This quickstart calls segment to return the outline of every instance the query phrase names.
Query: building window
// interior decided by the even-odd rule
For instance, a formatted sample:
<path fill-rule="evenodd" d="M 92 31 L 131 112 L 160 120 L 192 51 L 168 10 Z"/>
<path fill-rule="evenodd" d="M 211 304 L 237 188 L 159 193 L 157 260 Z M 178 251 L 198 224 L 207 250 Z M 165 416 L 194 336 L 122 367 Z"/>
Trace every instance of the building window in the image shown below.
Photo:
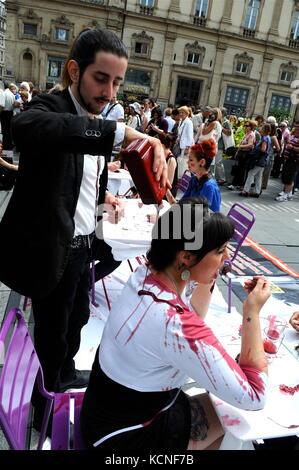
<path fill-rule="evenodd" d="M 28 23 L 24 23 L 24 27 L 23 32 L 25 35 L 33 36 L 37 36 L 37 24 Z"/>
<path fill-rule="evenodd" d="M 228 86 L 226 92 L 224 103 L 224 105 L 227 109 L 229 114 L 246 115 L 246 110 L 249 94 L 249 89 L 241 88 L 232 86 Z"/>
<path fill-rule="evenodd" d="M 248 3 L 245 20 L 244 26 L 245 28 L 254 30 L 256 28 L 260 5 L 260 0 L 249 0 Z"/>
<path fill-rule="evenodd" d="M 282 71 L 281 73 L 280 80 L 285 82 L 289 82 L 293 81 L 293 73 L 289 71 Z"/>
<path fill-rule="evenodd" d="M 188 53 L 187 62 L 190 63 L 195 64 L 199 64 L 200 56 L 199 54 L 195 53 Z"/>
<path fill-rule="evenodd" d="M 128 84 L 137 85 L 142 85 L 146 87 L 150 86 L 151 77 L 151 73 L 142 70 L 134 69 L 128 69 L 126 73 L 125 82 L 128 86 Z"/>
<path fill-rule="evenodd" d="M 236 66 L 236 71 L 243 74 L 247 74 L 248 73 L 248 69 L 249 65 L 247 64 L 248 63 L 238 62 Z"/>
<path fill-rule="evenodd" d="M 277 94 L 272 94 L 271 103 L 270 102 L 269 113 L 270 113 L 276 110 L 283 110 L 287 112 L 290 111 L 291 105 L 291 101 L 290 97 L 286 96 L 276 95 Z"/>
<path fill-rule="evenodd" d="M 135 53 L 138 54 L 144 55 L 148 55 L 149 49 L 149 44 L 140 42 L 136 42 L 135 45 Z"/>
<path fill-rule="evenodd" d="M 298 38 L 299 40 L 299 10 L 297 10 L 296 12 L 295 10 L 292 21 L 291 34 L 291 39 L 297 40 Z"/>
<path fill-rule="evenodd" d="M 145 31 L 140 32 L 142 33 L 135 33 L 132 35 L 131 44 L 131 53 L 133 57 L 145 57 L 150 58 L 151 53 L 153 45 L 154 38 L 150 36 L 147 35 Z"/>
<path fill-rule="evenodd" d="M 3 47 L 4 47 L 5 43 L 5 39 L 4 36 L 0 36 L 0 46 Z"/>
<path fill-rule="evenodd" d="M 140 0 L 140 13 L 147 15 L 153 15 L 154 5 L 154 0 Z"/>
<path fill-rule="evenodd" d="M 56 79 L 60 77 L 65 61 L 65 59 L 57 57 L 50 57 L 52 56 L 48 57 L 48 72 L 47 74 L 49 78 Z"/>
<path fill-rule="evenodd" d="M 69 39 L 69 30 L 67 29 L 57 27 L 55 31 L 55 39 L 61 41 L 68 41 Z"/>
<path fill-rule="evenodd" d="M 193 19 L 193 23 L 197 25 L 204 26 L 205 26 L 207 17 L 208 8 L 209 4 L 209 0 L 196 0 L 195 2 L 195 6 Z"/>

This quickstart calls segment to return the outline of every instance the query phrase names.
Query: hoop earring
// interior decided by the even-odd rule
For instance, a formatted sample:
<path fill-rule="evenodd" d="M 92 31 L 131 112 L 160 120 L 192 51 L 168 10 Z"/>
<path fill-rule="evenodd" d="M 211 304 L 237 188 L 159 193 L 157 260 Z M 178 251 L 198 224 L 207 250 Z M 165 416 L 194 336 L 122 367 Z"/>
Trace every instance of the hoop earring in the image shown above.
<path fill-rule="evenodd" d="M 191 274 L 189 270 L 187 269 L 186 269 L 182 271 L 181 276 L 181 280 L 185 281 L 189 281 L 187 280 L 189 279 Z"/>

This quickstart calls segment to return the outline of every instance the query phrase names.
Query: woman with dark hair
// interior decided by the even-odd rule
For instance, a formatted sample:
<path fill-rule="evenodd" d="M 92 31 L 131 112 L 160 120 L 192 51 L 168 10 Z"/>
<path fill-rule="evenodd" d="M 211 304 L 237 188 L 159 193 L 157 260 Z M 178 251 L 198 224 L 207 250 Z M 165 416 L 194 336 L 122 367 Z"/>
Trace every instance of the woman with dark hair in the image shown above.
<path fill-rule="evenodd" d="M 174 187 L 176 186 L 177 182 L 177 162 L 175 157 L 171 150 L 171 148 L 173 144 L 173 135 L 171 134 L 163 133 L 158 135 L 158 137 L 161 142 L 164 149 L 165 156 L 167 164 L 168 170 L 168 180 L 170 184 Z"/>
<path fill-rule="evenodd" d="M 202 196 L 207 199 L 211 210 L 215 212 L 219 212 L 221 203 L 221 193 L 217 184 L 210 171 L 210 167 L 217 151 L 217 145 L 214 139 L 207 139 L 198 144 L 195 145 L 190 148 L 188 162 L 188 169 L 193 175 L 185 192 L 182 198 L 183 199 L 191 197 L 197 197 Z"/>
<path fill-rule="evenodd" d="M 223 434 L 223 430 L 207 394 L 188 397 L 181 389 L 190 377 L 204 388 L 235 407 L 248 410 L 256 410 L 264 407 L 267 389 L 267 366 L 259 324 L 259 313 L 270 294 L 269 284 L 264 277 L 258 277 L 255 288 L 250 280 L 245 286 L 248 296 L 244 303 L 243 324 L 239 364 L 232 359 L 204 321 L 219 270 L 229 257 L 227 244 L 234 231 L 234 226 L 228 218 L 220 213 L 210 214 L 204 198 L 183 200 L 169 209 L 156 223 L 147 263 L 141 266 L 132 274 L 120 296 L 127 301 L 115 305 L 110 312 L 94 362 L 89 384 L 85 393 L 81 414 L 81 429 L 86 446 L 91 449 L 103 451 L 146 451 L 177 452 L 189 449 L 219 449 Z M 189 302 L 185 293 L 188 281 L 194 281 L 198 283 Z M 190 232 L 191 228 L 194 237 L 190 239 Z"/>
<path fill-rule="evenodd" d="M 168 130 L 168 124 L 167 120 L 162 117 L 163 115 L 161 108 L 157 107 L 155 107 L 152 111 L 151 116 L 152 116 L 144 132 L 150 136 L 155 137 L 164 132 L 166 133 Z"/>

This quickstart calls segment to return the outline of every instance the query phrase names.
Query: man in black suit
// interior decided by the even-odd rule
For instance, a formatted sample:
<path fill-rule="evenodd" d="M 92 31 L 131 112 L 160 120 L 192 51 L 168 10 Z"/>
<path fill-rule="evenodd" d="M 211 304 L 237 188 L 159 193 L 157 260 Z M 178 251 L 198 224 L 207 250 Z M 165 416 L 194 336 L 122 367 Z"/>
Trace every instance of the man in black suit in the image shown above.
<path fill-rule="evenodd" d="M 35 346 L 43 368 L 46 388 L 50 391 L 64 391 L 70 388 L 80 388 L 87 386 L 89 371 L 75 370 L 74 358 L 80 346 L 80 331 L 89 319 L 90 247 L 93 240 L 96 221 L 96 203 L 106 202 L 117 211 L 119 206 L 118 200 L 106 191 L 107 179 L 107 164 L 103 155 L 110 155 L 114 146 L 124 141 L 128 143 L 137 138 L 145 136 L 121 123 L 97 118 L 104 107 L 116 93 L 125 75 L 128 59 L 127 51 L 121 40 L 112 32 L 105 30 L 83 30 L 75 40 L 63 72 L 63 91 L 36 96 L 30 103 L 25 111 L 14 118 L 12 126 L 14 140 L 20 152 L 19 169 L 16 184 L 8 206 L 0 225 L 0 242 L 2 246 L 10 246 L 11 250 L 3 250 L 0 269 L 0 280 L 19 293 L 31 297 L 35 324 L 34 331 Z M 154 150 L 156 178 L 166 184 L 167 169 L 161 143 L 156 139 L 150 138 Z"/>

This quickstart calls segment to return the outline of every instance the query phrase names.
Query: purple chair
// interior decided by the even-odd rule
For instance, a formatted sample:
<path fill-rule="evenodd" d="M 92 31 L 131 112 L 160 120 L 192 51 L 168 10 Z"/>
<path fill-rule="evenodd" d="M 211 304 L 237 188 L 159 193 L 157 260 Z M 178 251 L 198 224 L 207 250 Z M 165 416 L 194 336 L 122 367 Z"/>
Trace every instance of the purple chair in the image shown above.
<path fill-rule="evenodd" d="M 228 213 L 227 216 L 233 223 L 235 228 L 235 231 L 231 240 L 230 247 L 232 248 L 233 252 L 231 259 L 226 261 L 226 264 L 232 268 L 234 262 L 243 243 L 245 239 L 252 227 L 255 222 L 256 218 L 254 213 L 246 207 L 238 203 L 233 204 Z M 232 281 L 231 277 L 228 277 L 228 312 L 231 313 L 232 297 Z"/>
<path fill-rule="evenodd" d="M 185 192 L 188 187 L 189 183 L 191 179 L 192 175 L 188 170 L 185 170 L 182 176 L 179 180 L 175 191 L 175 195 L 176 195 L 178 190 L 180 190 L 183 192 Z"/>
<path fill-rule="evenodd" d="M 70 393 L 56 394 L 47 392 L 44 387 L 43 372 L 21 310 L 15 307 L 7 315 L 0 332 L 0 356 L 3 360 L 3 367 L 0 379 L 0 424 L 11 450 L 28 450 L 27 437 L 30 421 L 31 401 L 35 380 L 40 393 L 47 401 L 38 443 L 37 450 L 41 450 L 46 436 L 46 432 L 51 412 L 54 405 L 51 445 L 53 449 L 69 450 L 74 449 L 84 449 L 80 434 L 80 427 L 79 418 L 81 405 L 84 393 Z M 72 425 L 70 413 L 71 408 L 70 403 L 74 399 L 74 416 Z"/>

